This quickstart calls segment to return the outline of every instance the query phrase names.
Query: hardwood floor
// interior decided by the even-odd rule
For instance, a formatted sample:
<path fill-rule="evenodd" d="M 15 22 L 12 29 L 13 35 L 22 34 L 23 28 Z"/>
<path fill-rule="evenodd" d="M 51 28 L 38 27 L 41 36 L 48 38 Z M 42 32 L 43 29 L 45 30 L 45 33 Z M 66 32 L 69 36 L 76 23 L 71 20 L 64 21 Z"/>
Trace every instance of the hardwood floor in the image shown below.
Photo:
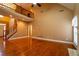
<path fill-rule="evenodd" d="M 29 39 L 25 38 L 21 39 L 11 40 L 7 41 L 6 45 L 5 54 L 7 56 L 68 56 L 69 55 L 67 47 L 68 48 L 74 48 L 72 44 L 59 43 L 55 42 L 51 42 L 40 40 L 34 39 L 33 38 L 31 43 L 28 42 L 30 42 Z"/>
<path fill-rule="evenodd" d="M 0 37 L 0 56 L 4 55 L 4 51 L 3 42 L 3 37 Z"/>
<path fill-rule="evenodd" d="M 3 43 L 3 37 L 0 37 L 0 46 L 1 47 L 2 47 Z M 0 47 L 0 50 L 1 50 L 1 48 Z"/>

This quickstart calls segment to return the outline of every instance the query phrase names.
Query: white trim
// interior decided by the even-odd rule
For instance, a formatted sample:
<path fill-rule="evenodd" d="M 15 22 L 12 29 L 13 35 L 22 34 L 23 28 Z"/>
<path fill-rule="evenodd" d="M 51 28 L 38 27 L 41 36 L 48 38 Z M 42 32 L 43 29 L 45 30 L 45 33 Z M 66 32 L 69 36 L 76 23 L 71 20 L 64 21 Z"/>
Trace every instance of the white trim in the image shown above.
<path fill-rule="evenodd" d="M 42 40 L 54 42 L 58 42 L 62 43 L 73 44 L 73 42 L 61 41 L 59 40 L 49 39 L 37 37 L 33 37 L 33 36 L 31 37 L 38 40 Z M 10 38 L 8 39 L 11 40 L 24 38 L 27 38 L 29 36 L 22 36 L 22 37 Z"/>
<path fill-rule="evenodd" d="M 21 37 L 9 38 L 9 40 L 19 39 L 29 37 L 27 36 L 23 36 Z"/>
<path fill-rule="evenodd" d="M 44 40 L 54 42 L 58 42 L 62 43 L 73 44 L 73 42 L 61 41 L 59 40 L 49 39 L 37 37 L 31 37 L 39 40 Z"/>
<path fill-rule="evenodd" d="M 4 24 L 0 23 L 0 25 L 6 26 L 5 25 L 7 24 Z"/>

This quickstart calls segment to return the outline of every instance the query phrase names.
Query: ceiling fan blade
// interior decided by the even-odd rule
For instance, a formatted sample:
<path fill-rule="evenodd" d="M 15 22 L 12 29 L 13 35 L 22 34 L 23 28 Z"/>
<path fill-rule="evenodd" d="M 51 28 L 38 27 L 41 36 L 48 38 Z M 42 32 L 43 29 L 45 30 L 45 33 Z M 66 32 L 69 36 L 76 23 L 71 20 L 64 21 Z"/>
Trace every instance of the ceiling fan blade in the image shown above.
<path fill-rule="evenodd" d="M 36 4 L 40 7 L 41 7 L 41 4 L 39 3 Z"/>
<path fill-rule="evenodd" d="M 41 7 L 41 4 L 40 3 L 36 3 L 37 6 L 40 7 Z M 31 7 L 34 7 L 36 5 L 32 4 Z"/>
<path fill-rule="evenodd" d="M 32 7 L 34 7 L 33 3 L 31 6 Z"/>

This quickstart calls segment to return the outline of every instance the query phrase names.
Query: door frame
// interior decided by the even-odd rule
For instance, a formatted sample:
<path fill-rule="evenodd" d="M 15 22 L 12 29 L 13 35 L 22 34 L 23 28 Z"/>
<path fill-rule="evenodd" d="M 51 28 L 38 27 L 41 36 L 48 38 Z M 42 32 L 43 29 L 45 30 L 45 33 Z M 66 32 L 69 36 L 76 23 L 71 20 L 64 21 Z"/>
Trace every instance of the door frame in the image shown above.
<path fill-rule="evenodd" d="M 3 26 L 3 45 L 5 49 L 6 39 L 7 41 L 6 36 L 6 24 L 4 24 L 0 23 L 1 26 Z"/>

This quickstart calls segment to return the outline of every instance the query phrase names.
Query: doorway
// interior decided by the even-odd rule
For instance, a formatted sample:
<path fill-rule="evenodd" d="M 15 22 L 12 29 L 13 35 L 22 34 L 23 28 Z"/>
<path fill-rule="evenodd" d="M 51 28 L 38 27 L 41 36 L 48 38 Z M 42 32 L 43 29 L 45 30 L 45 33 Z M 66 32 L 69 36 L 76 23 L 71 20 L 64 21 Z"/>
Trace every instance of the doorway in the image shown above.
<path fill-rule="evenodd" d="M 6 24 L 0 24 L 0 56 L 4 55 L 3 54 L 3 53 L 5 46 L 5 39 L 4 41 L 5 37 Z"/>

